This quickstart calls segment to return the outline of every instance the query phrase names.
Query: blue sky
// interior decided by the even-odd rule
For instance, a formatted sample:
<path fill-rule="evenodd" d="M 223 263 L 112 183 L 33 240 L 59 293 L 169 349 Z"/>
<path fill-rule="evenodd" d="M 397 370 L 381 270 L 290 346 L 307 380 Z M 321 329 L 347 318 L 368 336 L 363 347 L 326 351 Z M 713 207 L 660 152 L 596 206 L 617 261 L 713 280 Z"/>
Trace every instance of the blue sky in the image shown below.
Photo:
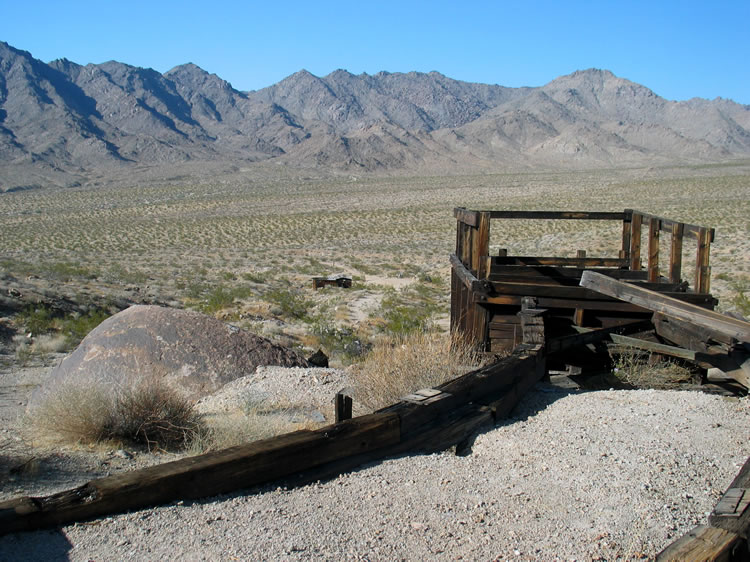
<path fill-rule="evenodd" d="M 46 62 L 62 56 L 80 64 L 118 61 L 163 71 L 189 61 L 228 80 L 236 89 L 249 90 L 266 87 L 303 68 L 321 77 L 341 67 L 353 73 L 427 71 L 436 70 L 455 79 L 511 86 L 539 86 L 578 69 L 603 68 L 648 87 L 669 100 L 720 96 L 750 105 L 750 0 L 546 1 L 445 2 L 441 1 L 291 1 L 281 2 L 179 1 L 34 1 L 0 0 L 0 39 Z"/>

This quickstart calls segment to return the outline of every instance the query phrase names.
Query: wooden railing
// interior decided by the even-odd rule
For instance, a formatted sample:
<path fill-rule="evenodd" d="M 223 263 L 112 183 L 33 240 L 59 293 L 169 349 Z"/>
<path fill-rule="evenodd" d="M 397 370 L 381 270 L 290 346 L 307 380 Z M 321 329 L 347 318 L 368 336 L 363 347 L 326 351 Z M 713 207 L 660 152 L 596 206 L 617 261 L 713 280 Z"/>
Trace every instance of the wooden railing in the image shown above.
<path fill-rule="evenodd" d="M 627 260 L 627 268 L 634 271 L 643 270 L 641 240 L 643 227 L 648 225 L 648 237 L 645 268 L 648 273 L 648 280 L 657 283 L 664 280 L 673 283 L 681 283 L 683 243 L 686 236 L 693 236 L 696 241 L 696 265 L 691 287 L 697 293 L 710 293 L 710 247 L 715 235 L 714 229 L 676 221 L 635 210 L 627 209 L 622 212 L 521 211 L 476 211 L 457 207 L 454 211 L 457 224 L 456 256 L 477 279 L 486 279 L 490 267 L 488 263 L 491 219 L 599 220 L 622 222 L 622 243 L 618 258 Z M 616 258 L 587 258 L 585 251 L 579 251 L 577 258 L 535 257 L 544 264 L 569 266 L 577 263 L 582 267 L 600 267 L 604 262 L 613 263 Z M 671 237 L 670 252 L 667 263 L 666 275 L 662 276 L 660 249 L 660 236 L 665 233 Z M 518 257 L 518 261 L 532 258 Z"/>

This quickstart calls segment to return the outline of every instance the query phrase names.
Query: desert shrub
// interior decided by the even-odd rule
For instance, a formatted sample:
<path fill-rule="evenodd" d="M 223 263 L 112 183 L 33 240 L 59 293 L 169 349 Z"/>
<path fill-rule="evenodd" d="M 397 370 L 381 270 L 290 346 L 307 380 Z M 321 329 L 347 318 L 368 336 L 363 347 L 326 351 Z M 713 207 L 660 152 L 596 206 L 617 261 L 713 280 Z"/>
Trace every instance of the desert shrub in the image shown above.
<path fill-rule="evenodd" d="M 66 262 L 55 262 L 44 267 L 43 271 L 43 275 L 48 278 L 64 281 L 70 281 L 78 278 L 89 279 L 95 279 L 99 273 L 87 267 L 76 263 Z"/>
<path fill-rule="evenodd" d="M 282 315 L 296 319 L 304 319 L 307 315 L 308 311 L 312 304 L 304 297 L 300 291 L 282 287 L 273 289 L 265 293 L 264 298 L 277 307 Z"/>
<path fill-rule="evenodd" d="M 83 314 L 74 314 L 63 317 L 58 324 L 60 333 L 64 335 L 70 348 L 74 347 L 95 328 L 110 316 L 108 311 L 101 309 L 96 309 Z"/>
<path fill-rule="evenodd" d="M 24 330 L 35 335 L 40 334 L 46 334 L 54 330 L 54 318 L 51 310 L 43 305 L 38 306 L 28 306 L 23 311 L 18 314 L 16 319 L 18 323 L 23 326 Z"/>
<path fill-rule="evenodd" d="M 433 328 L 432 317 L 441 310 L 437 300 L 442 293 L 438 287 L 423 283 L 415 283 L 400 291 L 389 288 L 385 292 L 379 308 L 372 314 L 376 319 L 375 323 L 378 330 L 387 335 L 396 337 L 421 332 L 429 331 Z"/>
<path fill-rule="evenodd" d="M 686 383 L 700 383 L 700 376 L 674 361 L 663 359 L 638 349 L 627 347 L 623 347 L 613 350 L 613 368 L 612 372 L 619 380 L 628 385 L 637 388 L 672 389 Z"/>
<path fill-rule="evenodd" d="M 330 321 L 321 315 L 317 315 L 310 319 L 310 331 L 317 339 L 319 344 L 329 356 L 336 356 L 346 363 L 350 362 L 361 356 L 369 350 L 371 346 L 365 337 L 348 327 L 341 327 Z"/>
<path fill-rule="evenodd" d="M 734 291 L 734 294 L 731 299 L 731 302 L 737 312 L 746 318 L 750 318 L 750 296 L 748 296 L 748 292 L 750 292 L 750 287 L 747 281 L 743 281 L 731 282 L 731 286 Z"/>
<path fill-rule="evenodd" d="M 54 351 L 63 351 L 75 347 L 93 329 L 110 316 L 109 311 L 102 309 L 95 309 L 83 314 L 78 313 L 59 315 L 55 315 L 54 311 L 42 305 L 37 307 L 28 307 L 16 317 L 16 322 L 27 332 L 31 333 L 35 337 L 48 334 L 60 336 L 59 340 L 64 342 L 64 346 L 56 341 Z"/>
<path fill-rule="evenodd" d="M 469 371 L 478 365 L 480 358 L 467 343 L 458 337 L 433 333 L 415 332 L 407 335 L 384 337 L 377 342 L 361 363 L 356 365 L 354 375 L 357 400 L 374 410 L 396 402 L 400 397 L 420 389 L 434 387 Z"/>
<path fill-rule="evenodd" d="M 147 378 L 114 392 L 104 384 L 91 384 L 69 383 L 54 391 L 32 412 L 32 424 L 39 433 L 67 442 L 78 443 L 94 443 L 112 440 L 145 445 L 150 449 L 179 449 L 185 447 L 203 431 L 203 425 L 200 415 L 196 413 L 191 402 L 177 391 L 155 378 Z"/>

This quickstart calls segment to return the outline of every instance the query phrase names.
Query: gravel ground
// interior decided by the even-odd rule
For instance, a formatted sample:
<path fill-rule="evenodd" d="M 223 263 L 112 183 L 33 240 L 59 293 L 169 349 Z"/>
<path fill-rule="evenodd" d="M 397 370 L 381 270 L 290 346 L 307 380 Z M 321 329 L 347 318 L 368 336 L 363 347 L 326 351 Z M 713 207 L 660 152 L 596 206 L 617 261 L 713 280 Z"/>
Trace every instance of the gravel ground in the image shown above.
<path fill-rule="evenodd" d="M 0 538 L 0 559 L 139 560 L 171 559 L 198 560 L 344 560 L 460 560 L 620 560 L 652 557 L 673 540 L 703 521 L 750 453 L 750 399 L 730 399 L 693 392 L 659 391 L 606 391 L 572 394 L 541 384 L 524 398 L 512 420 L 478 436 L 471 454 L 462 458 L 449 453 L 389 459 L 331 480 L 294 489 L 274 488 L 247 494 L 240 493 L 196 502 L 186 502 L 105 518 L 52 531 L 15 534 Z"/>

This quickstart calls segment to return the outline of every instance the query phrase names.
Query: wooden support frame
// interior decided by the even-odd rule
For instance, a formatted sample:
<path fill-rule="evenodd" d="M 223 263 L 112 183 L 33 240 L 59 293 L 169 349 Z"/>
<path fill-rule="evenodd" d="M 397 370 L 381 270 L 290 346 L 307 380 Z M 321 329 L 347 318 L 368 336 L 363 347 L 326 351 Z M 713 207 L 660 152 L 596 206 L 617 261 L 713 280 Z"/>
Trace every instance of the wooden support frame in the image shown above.
<path fill-rule="evenodd" d="M 552 308 L 552 317 L 563 318 L 580 327 L 597 327 L 602 320 L 608 326 L 619 315 L 629 315 L 632 320 L 641 319 L 648 310 L 635 304 L 601 296 L 594 291 L 583 290 L 577 285 L 583 271 L 595 268 L 601 272 L 698 305 L 713 309 L 715 301 L 708 292 L 710 285 L 709 252 L 714 230 L 630 209 L 619 212 L 491 210 L 487 211 L 471 210 L 461 207 L 453 210 L 457 222 L 456 253 L 451 258 L 451 331 L 461 331 L 479 351 L 510 349 L 519 343 L 516 330 L 506 329 L 507 321 L 492 320 L 499 309 L 520 306 L 523 296 L 536 296 L 544 308 Z M 621 223 L 621 248 L 616 256 L 590 257 L 583 248 L 573 257 L 543 256 L 512 256 L 505 247 L 490 255 L 490 222 L 497 219 L 520 220 L 612 221 Z M 689 280 L 695 285 L 692 292 L 688 282 L 683 280 L 683 247 L 685 234 L 696 237 L 698 266 L 694 277 Z M 669 252 L 663 251 L 662 232 L 669 236 Z M 613 319 L 601 320 L 601 311 Z M 644 237 L 643 229 L 647 224 L 649 233 Z M 496 327 L 490 331 L 489 323 Z"/>

